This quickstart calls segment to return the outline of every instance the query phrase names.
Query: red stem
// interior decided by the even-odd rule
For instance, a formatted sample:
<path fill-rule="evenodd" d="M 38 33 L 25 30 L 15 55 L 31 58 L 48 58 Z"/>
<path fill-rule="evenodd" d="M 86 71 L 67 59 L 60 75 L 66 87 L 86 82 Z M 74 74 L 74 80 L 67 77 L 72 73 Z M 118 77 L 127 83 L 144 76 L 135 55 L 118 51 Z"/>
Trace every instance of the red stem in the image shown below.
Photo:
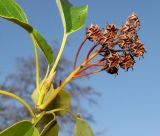
<path fill-rule="evenodd" d="M 78 72 L 81 73 L 94 66 L 103 66 L 104 64 L 102 62 L 98 61 L 97 62 L 90 64 L 89 64 L 84 68 L 80 71 Z"/>
<path fill-rule="evenodd" d="M 85 59 L 86 60 L 87 60 L 92 52 L 97 46 L 99 43 L 98 43 L 94 45 L 89 51 Z"/>
<path fill-rule="evenodd" d="M 76 67 L 77 60 L 79 55 L 80 51 L 82 48 L 87 39 L 87 37 L 84 38 L 86 39 L 84 39 L 79 47 L 77 52 L 76 55 L 74 62 L 73 69 L 77 68 Z"/>
<path fill-rule="evenodd" d="M 73 76 L 76 78 L 86 76 L 88 76 L 92 74 L 95 74 L 102 71 L 103 70 L 97 70 L 84 74 L 80 74 Z"/>

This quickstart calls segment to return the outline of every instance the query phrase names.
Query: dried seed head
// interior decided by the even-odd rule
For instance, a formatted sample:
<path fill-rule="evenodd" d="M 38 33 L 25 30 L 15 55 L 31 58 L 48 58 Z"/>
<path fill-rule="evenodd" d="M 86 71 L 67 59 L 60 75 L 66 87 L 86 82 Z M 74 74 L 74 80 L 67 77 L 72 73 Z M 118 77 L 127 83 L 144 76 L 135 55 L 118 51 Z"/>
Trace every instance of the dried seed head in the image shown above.
<path fill-rule="evenodd" d="M 106 27 L 106 28 L 102 34 L 99 38 L 99 43 L 103 46 L 113 47 L 115 44 L 114 45 L 114 40 L 117 39 L 118 35 L 118 31 L 119 29 L 113 24 L 108 24 Z"/>
<path fill-rule="evenodd" d="M 137 15 L 134 13 L 132 13 L 127 19 L 126 24 L 127 24 L 135 28 L 136 30 L 136 28 L 140 28 L 140 22 Z"/>
<path fill-rule="evenodd" d="M 98 25 L 94 25 L 92 23 L 90 27 L 86 29 L 86 34 L 87 38 L 91 41 L 97 41 L 99 38 L 101 34 L 101 31 Z"/>
<path fill-rule="evenodd" d="M 120 61 L 119 54 L 118 55 L 117 51 L 113 50 L 108 50 L 105 52 L 104 59 L 105 61 L 104 70 L 111 74 L 117 74 L 118 73 L 119 61 Z"/>
<path fill-rule="evenodd" d="M 110 67 L 118 67 L 119 65 L 119 55 L 113 55 L 113 56 L 107 59 L 107 61 Z"/>
<path fill-rule="evenodd" d="M 132 44 L 138 39 L 139 39 L 137 34 L 137 30 L 136 29 L 140 27 L 139 19 L 138 18 L 136 14 L 134 13 L 132 13 L 127 19 L 125 24 L 121 26 L 123 27 L 120 28 L 120 34 L 118 38 L 119 39 L 118 43 L 121 48 L 127 48 Z"/>
<path fill-rule="evenodd" d="M 119 64 L 122 69 L 128 70 L 129 68 L 133 68 L 135 62 L 133 58 L 130 54 L 125 55 L 124 53 L 121 57 L 121 63 Z"/>
<path fill-rule="evenodd" d="M 117 25 L 112 24 L 108 24 L 106 27 L 106 31 L 110 34 L 110 38 L 111 36 L 114 40 L 116 38 L 119 30 L 116 26 Z"/>
<path fill-rule="evenodd" d="M 109 37 L 109 32 L 108 34 L 105 30 L 102 35 L 101 33 L 101 36 L 99 38 L 99 44 L 101 44 L 103 46 L 109 46 L 107 44 Z"/>
<path fill-rule="evenodd" d="M 144 45 L 142 44 L 140 40 L 137 40 L 137 41 L 133 43 L 130 49 L 132 55 L 136 57 L 140 57 L 143 56 L 143 55 L 145 51 Z"/>
<path fill-rule="evenodd" d="M 118 39 L 118 45 L 122 48 L 128 48 L 131 43 L 132 45 L 132 41 L 128 35 L 124 34 L 123 34 L 119 36 Z"/>
<path fill-rule="evenodd" d="M 104 54 L 104 58 L 106 58 L 107 59 L 112 57 L 113 56 L 118 56 L 118 52 L 115 50 L 111 49 L 107 49 Z"/>
<path fill-rule="evenodd" d="M 97 62 L 100 63 L 95 65 L 102 67 L 103 67 L 102 70 L 106 71 L 111 74 L 118 74 L 119 67 L 126 70 L 133 67 L 135 63 L 135 57 L 142 57 L 145 51 L 144 45 L 143 44 L 139 39 L 137 32 L 139 30 L 140 26 L 140 22 L 136 14 L 132 13 L 127 19 L 125 23 L 119 28 L 115 27 L 117 26 L 113 24 L 108 24 L 104 30 L 102 31 L 99 27 L 98 25 L 94 25 L 92 24 L 86 31 L 87 38 L 91 41 L 96 41 L 95 47 L 98 48 L 99 46 L 100 50 L 99 54 L 102 58 Z M 92 48 L 89 52 L 93 51 Z"/>

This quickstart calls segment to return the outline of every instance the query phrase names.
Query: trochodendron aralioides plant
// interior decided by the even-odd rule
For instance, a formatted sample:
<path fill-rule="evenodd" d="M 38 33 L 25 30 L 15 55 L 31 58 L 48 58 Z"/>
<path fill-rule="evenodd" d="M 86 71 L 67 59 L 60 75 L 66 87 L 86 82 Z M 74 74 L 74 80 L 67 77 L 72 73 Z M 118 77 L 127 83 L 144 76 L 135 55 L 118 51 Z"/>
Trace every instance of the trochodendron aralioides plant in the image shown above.
<path fill-rule="evenodd" d="M 53 53 L 51 47 L 38 31 L 29 24 L 27 17 L 25 13 L 21 7 L 17 4 L 15 0 L 0 0 L 0 17 L 12 22 L 20 26 L 26 30 L 29 34 L 33 42 L 35 52 L 36 66 L 36 87 L 31 96 L 35 104 L 35 109 L 32 109 L 29 104 L 20 97 L 7 91 L 0 90 L 0 94 L 8 96 L 17 100 L 25 106 L 28 110 L 32 118 L 32 121 L 24 120 L 18 122 L 6 129 L 0 132 L 0 136 L 58 136 L 58 132 L 59 128 L 58 123 L 56 119 L 57 116 L 62 116 L 68 113 L 72 116 L 75 120 L 74 136 L 94 136 L 93 132 L 86 121 L 80 117 L 81 116 L 70 111 L 70 106 L 71 98 L 68 92 L 63 88 L 74 78 L 79 78 L 83 76 L 86 76 L 100 72 L 108 72 L 106 73 L 117 75 L 119 68 L 126 70 L 133 68 L 135 63 L 136 57 L 142 57 L 145 52 L 145 49 L 143 44 L 138 37 L 137 32 L 140 27 L 140 22 L 136 14 L 132 13 L 127 19 L 125 23 L 119 29 L 113 24 L 108 24 L 104 29 L 100 29 L 98 25 L 91 24 L 91 26 L 86 29 L 86 33 L 84 39 L 79 47 L 74 61 L 73 70 L 63 82 L 62 80 L 56 88 L 53 83 L 56 75 L 57 67 L 58 64 L 63 52 L 67 38 L 70 34 L 80 29 L 84 25 L 86 18 L 88 10 L 88 5 L 77 7 L 73 5 L 67 0 L 56 0 L 57 5 L 60 13 L 64 29 L 64 34 L 60 49 L 56 58 L 54 62 Z M 40 74 L 38 48 L 40 48 L 46 58 L 48 63 L 48 67 L 44 78 L 40 82 Z M 88 39 L 93 45 L 88 52 L 81 64 L 78 67 L 76 64 L 79 54 L 82 48 L 85 44 Z"/>

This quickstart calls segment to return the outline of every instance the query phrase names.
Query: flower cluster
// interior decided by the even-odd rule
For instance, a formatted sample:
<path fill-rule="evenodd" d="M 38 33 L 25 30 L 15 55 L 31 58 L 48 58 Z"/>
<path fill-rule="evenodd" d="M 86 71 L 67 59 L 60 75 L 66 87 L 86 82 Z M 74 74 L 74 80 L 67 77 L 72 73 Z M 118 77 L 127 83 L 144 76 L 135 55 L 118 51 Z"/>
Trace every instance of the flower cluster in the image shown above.
<path fill-rule="evenodd" d="M 86 36 L 89 41 L 94 42 L 95 46 L 100 48 L 99 53 L 98 55 L 102 55 L 102 59 L 98 62 L 104 65 L 102 69 L 106 71 L 111 74 L 117 74 L 118 72 L 119 67 L 126 70 L 133 67 L 135 63 L 135 57 L 142 57 L 145 52 L 145 49 L 143 44 L 140 40 L 137 34 L 137 32 L 140 28 L 140 22 L 136 14 L 132 13 L 127 19 L 125 23 L 119 28 L 115 27 L 117 26 L 113 24 L 108 24 L 104 30 L 100 29 L 101 28 L 97 25 L 93 25 L 92 23 L 90 27 L 86 29 Z"/>
<path fill-rule="evenodd" d="M 91 41 L 94 44 L 88 52 L 87 56 L 86 56 L 83 64 L 84 64 L 80 69 L 80 70 L 75 76 L 75 77 L 88 76 L 88 75 L 97 73 L 103 71 L 105 71 L 111 74 L 118 74 L 119 67 L 125 70 L 127 70 L 134 67 L 135 62 L 135 58 L 138 57 L 143 57 L 145 50 L 143 43 L 140 40 L 138 36 L 137 32 L 140 28 L 140 22 L 136 14 L 132 13 L 127 19 L 126 22 L 119 28 L 115 26 L 117 25 L 111 24 L 107 24 L 107 26 L 103 29 L 102 29 L 97 25 L 93 25 L 92 23 L 90 27 L 86 29 L 86 36 L 84 40 L 78 49 L 74 63 L 74 69 L 76 68 L 76 64 L 80 51 L 87 40 Z M 97 58 L 99 59 L 99 60 L 95 62 L 91 62 L 92 59 L 96 57 L 97 56 L 101 56 Z M 94 71 L 88 72 L 86 71 L 94 67 L 98 68 L 98 69 Z"/>

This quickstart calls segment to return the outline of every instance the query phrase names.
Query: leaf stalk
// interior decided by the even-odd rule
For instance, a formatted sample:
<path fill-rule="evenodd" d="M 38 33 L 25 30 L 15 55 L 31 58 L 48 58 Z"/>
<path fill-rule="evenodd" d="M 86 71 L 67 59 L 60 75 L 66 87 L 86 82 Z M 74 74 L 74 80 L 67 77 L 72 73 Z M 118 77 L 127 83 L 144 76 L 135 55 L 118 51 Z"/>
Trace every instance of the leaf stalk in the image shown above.
<path fill-rule="evenodd" d="M 31 37 L 33 42 L 35 54 L 36 66 L 36 90 L 40 92 L 40 77 L 39 74 L 40 76 L 40 71 L 39 58 L 38 51 L 37 42 L 35 40 L 33 35 L 31 33 L 30 35 Z"/>
<path fill-rule="evenodd" d="M 26 101 L 25 101 L 20 97 L 12 93 L 2 90 L 0 90 L 0 94 L 5 95 L 14 99 L 15 99 L 24 105 L 28 110 L 32 117 L 35 117 L 35 115 L 32 109 Z"/>

